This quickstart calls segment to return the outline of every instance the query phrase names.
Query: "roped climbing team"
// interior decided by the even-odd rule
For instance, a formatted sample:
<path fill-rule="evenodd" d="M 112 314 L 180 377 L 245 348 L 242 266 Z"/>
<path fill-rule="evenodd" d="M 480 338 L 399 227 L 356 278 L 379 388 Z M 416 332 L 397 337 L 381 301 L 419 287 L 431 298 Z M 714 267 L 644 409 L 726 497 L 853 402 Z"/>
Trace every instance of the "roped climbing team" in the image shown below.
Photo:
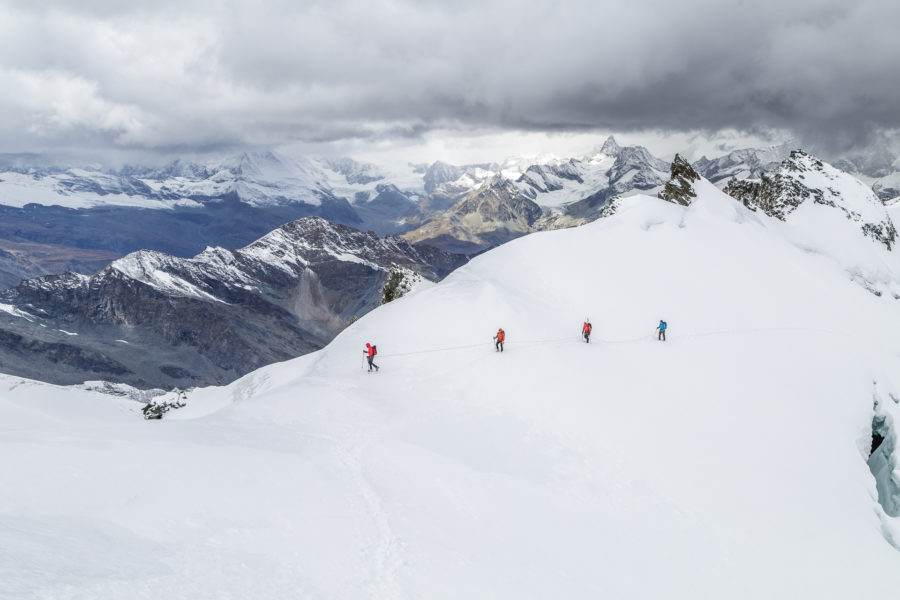
<path fill-rule="evenodd" d="M 373 363 L 374 357 L 377 353 L 376 345 L 370 343 L 366 343 L 366 349 L 362 351 L 366 354 L 369 366 L 370 373 L 374 367 L 377 372 L 380 368 Z M 506 334 L 502 328 L 498 328 L 497 332 L 492 338 L 495 344 L 495 351 L 499 352 L 503 352 Z M 586 343 L 590 343 L 590 336 L 592 331 L 592 327 L 589 318 L 585 318 L 581 332 L 583 338 Z M 666 321 L 661 319 L 657 328 L 659 341 L 666 341 L 666 335 L 667 325 Z"/>

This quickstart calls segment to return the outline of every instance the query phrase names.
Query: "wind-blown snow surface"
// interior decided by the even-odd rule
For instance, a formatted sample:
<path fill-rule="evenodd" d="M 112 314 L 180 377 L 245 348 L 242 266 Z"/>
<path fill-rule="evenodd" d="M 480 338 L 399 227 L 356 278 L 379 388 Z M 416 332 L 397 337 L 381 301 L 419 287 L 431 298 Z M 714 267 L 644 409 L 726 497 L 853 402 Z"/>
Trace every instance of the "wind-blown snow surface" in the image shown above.
<path fill-rule="evenodd" d="M 320 352 L 259 370 L 227 387 L 192 391 L 186 407 L 157 422 L 142 422 L 136 403 L 5 378 L 0 406 L 0 597 L 33 598 L 889 598 L 900 588 L 898 519 L 884 515 L 868 465 L 875 389 L 882 400 L 876 410 L 898 423 L 900 390 L 900 300 L 867 292 L 832 258 L 795 247 L 772 220 L 748 210 L 708 185 L 689 208 L 641 196 L 621 201 L 615 215 L 580 228 L 529 235 L 481 256 L 442 281 L 367 314 Z M 380 373 L 368 376 L 361 368 L 365 341 L 378 343 Z M 499 325 L 509 334 L 505 353 L 495 353 L 489 339 Z M 584 345 L 577 336 L 586 315 L 593 320 L 595 341 Z M 661 317 L 669 323 L 669 342 L 656 342 L 653 329 Z"/>

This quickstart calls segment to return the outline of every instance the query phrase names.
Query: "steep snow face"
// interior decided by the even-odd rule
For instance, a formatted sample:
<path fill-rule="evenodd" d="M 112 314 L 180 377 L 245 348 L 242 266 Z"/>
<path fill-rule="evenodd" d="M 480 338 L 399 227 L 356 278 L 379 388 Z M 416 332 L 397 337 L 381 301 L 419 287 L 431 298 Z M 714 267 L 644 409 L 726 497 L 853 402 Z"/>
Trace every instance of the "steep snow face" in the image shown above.
<path fill-rule="evenodd" d="M 875 411 L 898 422 L 900 302 L 868 293 L 848 281 L 843 268 L 784 239 L 785 223 L 748 209 L 701 180 L 690 207 L 641 196 L 618 201 L 616 214 L 580 228 L 533 234 L 480 256 L 441 282 L 374 310 L 317 353 L 258 371 L 229 386 L 191 391 L 186 406 L 153 423 L 143 422 L 136 403 L 0 377 L 0 440 L 2 485 L 0 591 L 9 597 L 66 595 L 96 598 L 223 597 L 532 598 L 890 598 L 900 586 L 898 522 L 883 510 L 867 460 Z M 380 373 L 366 375 L 361 354 L 366 341 L 378 344 Z M 508 334 L 504 353 L 494 352 L 490 337 L 501 326 Z M 595 325 L 592 344 L 580 342 L 580 325 L 587 315 Z M 657 341 L 653 328 L 661 317 L 669 323 L 667 342 Z"/>

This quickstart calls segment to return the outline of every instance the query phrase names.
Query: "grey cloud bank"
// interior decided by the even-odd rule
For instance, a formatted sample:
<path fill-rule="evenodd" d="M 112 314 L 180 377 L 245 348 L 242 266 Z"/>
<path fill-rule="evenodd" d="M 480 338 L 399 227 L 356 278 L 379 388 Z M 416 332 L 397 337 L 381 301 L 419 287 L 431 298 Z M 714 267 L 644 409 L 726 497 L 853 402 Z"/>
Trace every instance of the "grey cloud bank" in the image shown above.
<path fill-rule="evenodd" d="M 227 146 L 420 137 L 430 131 L 635 132 L 709 132 L 735 130 L 762 136 L 773 130 L 787 132 L 802 143 L 838 152 L 856 149 L 900 127 L 900 3 L 887 1 L 701 2 L 437 2 L 132 2 L 0 2 L 0 152 L 45 151 L 53 149 L 195 151 Z"/>

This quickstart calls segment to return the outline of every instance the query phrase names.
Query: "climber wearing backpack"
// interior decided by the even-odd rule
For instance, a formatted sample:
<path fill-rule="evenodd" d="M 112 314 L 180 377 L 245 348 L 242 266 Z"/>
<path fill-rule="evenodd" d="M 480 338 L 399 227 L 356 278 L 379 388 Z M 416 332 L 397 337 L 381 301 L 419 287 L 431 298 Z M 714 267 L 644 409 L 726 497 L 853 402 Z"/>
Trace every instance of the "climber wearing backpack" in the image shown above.
<path fill-rule="evenodd" d="M 659 332 L 658 335 L 658 340 L 665 341 L 666 339 L 666 333 L 667 325 L 664 320 L 660 320 L 660 322 L 657 328 Z"/>
<path fill-rule="evenodd" d="M 495 342 L 495 347 L 496 351 L 503 352 L 503 346 L 505 339 L 505 333 L 503 329 L 499 327 L 497 334 L 492 338 Z"/>
<path fill-rule="evenodd" d="M 591 334 L 592 328 L 590 321 L 587 317 L 583 325 L 582 331 L 582 335 L 586 343 L 589 343 L 589 339 Z"/>
<path fill-rule="evenodd" d="M 369 367 L 368 371 L 371 372 L 374 366 L 376 372 L 380 369 L 374 362 L 374 357 L 377 353 L 376 345 L 368 343 L 366 343 L 366 350 L 363 351 L 366 355 Z"/>

